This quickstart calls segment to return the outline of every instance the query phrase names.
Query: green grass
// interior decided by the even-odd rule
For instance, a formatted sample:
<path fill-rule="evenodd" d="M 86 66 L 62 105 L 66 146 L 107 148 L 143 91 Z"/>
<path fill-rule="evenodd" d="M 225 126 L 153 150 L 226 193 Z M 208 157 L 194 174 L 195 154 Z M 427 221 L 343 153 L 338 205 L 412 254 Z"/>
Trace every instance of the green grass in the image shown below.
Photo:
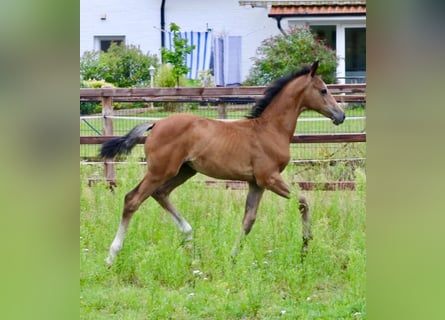
<path fill-rule="evenodd" d="M 142 166 L 126 165 L 118 170 L 119 185 L 113 195 L 102 182 L 88 188 L 86 179 L 102 169 L 95 166 L 81 166 L 80 217 L 80 319 L 354 319 L 366 319 L 365 288 L 365 176 L 360 171 L 357 175 L 357 191 L 305 192 L 312 212 L 312 229 L 314 238 L 311 242 L 306 259 L 302 263 L 300 254 L 301 240 L 301 225 L 296 198 L 299 191 L 293 187 L 294 198 L 286 201 L 270 192 L 266 192 L 260 205 L 257 220 L 235 264 L 231 262 L 230 253 L 241 227 L 246 191 L 204 187 L 198 176 L 176 190 L 170 198 L 194 229 L 193 251 L 180 247 L 181 237 L 174 223 L 153 199 L 148 199 L 141 207 L 132 220 L 124 247 L 112 268 L 108 269 L 104 261 L 120 220 L 124 194 L 137 184 L 146 169 Z M 283 175 L 289 182 L 295 173 L 289 168 Z"/>

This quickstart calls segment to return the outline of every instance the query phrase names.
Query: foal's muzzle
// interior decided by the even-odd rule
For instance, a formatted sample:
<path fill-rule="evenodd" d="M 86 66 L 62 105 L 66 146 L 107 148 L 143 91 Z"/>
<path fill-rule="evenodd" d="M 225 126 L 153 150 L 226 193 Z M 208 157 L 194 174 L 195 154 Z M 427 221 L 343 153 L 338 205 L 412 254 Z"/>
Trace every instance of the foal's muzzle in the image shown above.
<path fill-rule="evenodd" d="M 344 122 L 345 118 L 346 117 L 344 112 L 340 112 L 342 113 L 337 113 L 333 115 L 332 119 L 334 124 L 337 125 L 342 124 Z"/>

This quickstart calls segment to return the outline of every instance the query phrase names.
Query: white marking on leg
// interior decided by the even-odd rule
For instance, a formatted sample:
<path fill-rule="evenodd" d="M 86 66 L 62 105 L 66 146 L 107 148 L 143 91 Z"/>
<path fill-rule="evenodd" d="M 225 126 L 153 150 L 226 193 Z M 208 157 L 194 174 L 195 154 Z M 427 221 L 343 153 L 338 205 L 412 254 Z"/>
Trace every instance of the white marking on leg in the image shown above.
<path fill-rule="evenodd" d="M 178 211 L 170 202 L 168 198 L 169 197 L 159 197 L 155 199 L 161 204 L 161 205 L 169 214 L 173 220 L 184 237 L 184 241 L 188 241 L 192 240 L 192 228 L 188 222 L 184 219 Z"/>
<path fill-rule="evenodd" d="M 124 224 L 121 222 L 118 229 L 117 233 L 110 247 L 109 255 L 106 260 L 107 265 L 110 266 L 113 264 L 117 255 L 121 250 L 123 246 L 123 242 L 126 234 L 128 225 Z"/>
<path fill-rule="evenodd" d="M 172 215 L 174 221 L 178 227 L 178 228 L 183 235 L 184 237 L 184 241 L 191 241 L 193 237 L 192 236 L 192 228 L 188 222 L 181 216 L 177 214 L 174 218 Z"/>
<path fill-rule="evenodd" d="M 177 222 L 178 227 L 181 232 L 186 234 L 191 232 L 192 230 L 192 228 L 188 222 L 182 217 L 180 217 L 180 219 L 178 223 Z"/>
<path fill-rule="evenodd" d="M 171 217 L 181 233 L 185 236 L 185 240 L 191 240 L 192 236 L 192 228 L 189 223 L 185 220 L 173 205 L 168 201 L 166 201 L 165 204 L 166 206 L 164 207 Z"/>

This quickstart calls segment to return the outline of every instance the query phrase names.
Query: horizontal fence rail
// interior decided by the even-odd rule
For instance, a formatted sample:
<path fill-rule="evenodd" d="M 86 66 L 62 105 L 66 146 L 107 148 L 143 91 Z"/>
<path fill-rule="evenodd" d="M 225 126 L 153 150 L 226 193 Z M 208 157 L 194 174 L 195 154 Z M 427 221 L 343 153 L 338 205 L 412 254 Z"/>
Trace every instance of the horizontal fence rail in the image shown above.
<path fill-rule="evenodd" d="M 305 135 L 294 135 L 292 139 L 291 138 L 291 143 L 334 143 L 357 142 L 366 142 L 366 133 L 346 133 L 344 134 L 327 134 Z M 118 136 L 80 136 L 80 144 L 101 144 L 113 138 L 120 137 Z M 144 144 L 146 137 L 138 137 L 138 144 Z"/>
<path fill-rule="evenodd" d="M 227 119 L 227 111 L 234 107 L 230 104 L 242 104 L 253 103 L 262 97 L 267 87 L 259 86 L 248 86 L 244 87 L 205 87 L 183 88 L 118 88 L 106 87 L 94 89 L 80 88 L 80 102 L 100 102 L 102 106 L 102 115 L 81 116 L 81 121 L 87 121 L 95 119 L 102 119 L 102 129 L 92 128 L 98 136 L 80 136 L 80 145 L 97 145 L 116 137 L 113 124 L 113 119 L 125 119 L 155 121 L 161 118 L 147 117 L 124 116 L 114 110 L 113 102 L 146 102 L 150 103 L 159 102 L 184 103 L 194 102 L 203 103 L 218 110 L 218 120 L 231 121 L 236 119 Z M 292 137 L 291 143 L 300 144 L 366 142 L 366 132 L 357 133 L 311 134 L 297 134 Z M 327 84 L 328 88 L 338 103 L 357 103 L 362 104 L 366 103 L 366 84 Z M 335 181 L 326 183 L 298 182 L 299 186 L 304 190 L 319 189 L 327 190 L 354 189 L 354 182 L 348 181 Z M 118 163 L 107 159 L 100 163 L 104 163 L 104 179 L 89 179 L 89 184 L 96 181 L 107 181 L 112 189 L 116 184 L 114 165 Z M 331 121 L 328 119 L 302 119 L 298 121 Z M 235 182 L 225 182 L 227 187 L 233 188 Z M 138 143 L 143 144 L 146 137 L 140 137 Z"/>
<path fill-rule="evenodd" d="M 264 92 L 267 87 L 261 86 L 246 86 L 244 87 L 210 87 L 178 88 L 98 88 L 100 89 L 84 88 L 80 88 L 80 101 L 84 102 L 89 101 L 101 101 L 103 97 L 109 97 L 118 102 L 133 102 L 137 101 L 152 102 L 193 102 L 228 103 L 235 101 L 252 102 L 263 96 Z M 335 99 L 339 102 L 366 102 L 366 84 L 329 84 L 328 87 Z"/>

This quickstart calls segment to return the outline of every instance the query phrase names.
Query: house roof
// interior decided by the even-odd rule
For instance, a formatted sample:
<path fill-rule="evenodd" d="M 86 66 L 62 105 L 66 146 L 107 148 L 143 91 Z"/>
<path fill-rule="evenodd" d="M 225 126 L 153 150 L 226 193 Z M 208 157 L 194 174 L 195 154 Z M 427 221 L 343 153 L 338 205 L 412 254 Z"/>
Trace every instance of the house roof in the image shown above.
<path fill-rule="evenodd" d="M 284 6 L 280 5 L 272 5 L 272 6 L 268 15 L 270 17 L 278 17 L 276 16 L 285 17 L 308 16 L 319 16 L 360 15 L 366 15 L 366 5 L 288 5 Z"/>
<path fill-rule="evenodd" d="M 239 5 L 243 6 L 262 7 L 274 5 L 284 6 L 315 5 L 366 5 L 366 0 L 311 0 L 289 1 L 260 1 L 239 1 Z"/>

